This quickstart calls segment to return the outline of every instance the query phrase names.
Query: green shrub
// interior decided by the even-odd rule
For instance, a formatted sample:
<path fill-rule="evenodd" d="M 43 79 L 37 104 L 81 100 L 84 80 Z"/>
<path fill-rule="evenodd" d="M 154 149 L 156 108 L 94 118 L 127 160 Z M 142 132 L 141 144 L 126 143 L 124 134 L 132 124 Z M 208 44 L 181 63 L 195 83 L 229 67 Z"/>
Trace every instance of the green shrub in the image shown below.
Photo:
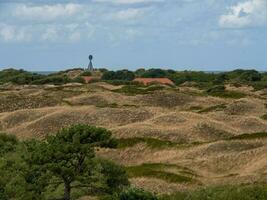
<path fill-rule="evenodd" d="M 219 111 L 224 110 L 227 106 L 224 104 L 219 104 L 221 105 L 217 105 L 205 108 L 197 112 L 200 113 L 205 113 L 215 111 Z"/>
<path fill-rule="evenodd" d="M 33 81 L 32 84 L 40 85 L 45 84 L 51 84 L 60 85 L 72 82 L 72 80 L 65 75 L 66 76 L 58 75 L 51 75 L 49 76 L 48 76 L 44 78 L 37 80 Z"/>
<path fill-rule="evenodd" d="M 104 80 L 118 80 L 131 81 L 135 78 L 135 74 L 132 72 L 128 70 L 120 70 L 118 71 L 110 71 L 104 72 L 101 79 Z"/>
<path fill-rule="evenodd" d="M 127 172 L 130 178 L 137 177 L 148 177 L 161 179 L 170 183 L 186 183 L 191 182 L 193 181 L 191 177 L 186 176 L 164 171 L 165 166 L 164 165 L 156 164 L 141 164 L 143 165 L 136 166 L 132 166 L 126 167 Z"/>
<path fill-rule="evenodd" d="M 201 189 L 195 190 L 182 191 L 171 195 L 164 195 L 160 197 L 160 200 L 266 200 L 267 198 L 267 187 L 265 184 L 259 185 L 249 185 L 231 186 L 209 187 Z"/>
<path fill-rule="evenodd" d="M 92 73 L 89 71 L 84 71 L 84 72 L 79 75 L 81 76 L 92 76 Z"/>
<path fill-rule="evenodd" d="M 156 196 L 149 192 L 145 191 L 141 189 L 131 188 L 128 189 L 119 194 L 119 199 L 117 200 L 157 200 L 158 198 Z"/>
<path fill-rule="evenodd" d="M 102 173 L 105 178 L 105 181 L 108 188 L 107 191 L 109 193 L 119 192 L 120 191 L 125 187 L 130 185 L 126 171 L 123 167 L 118 165 L 111 161 L 101 159 L 97 161 L 100 163 L 101 167 L 101 175 Z"/>
<path fill-rule="evenodd" d="M 229 138 L 229 140 L 243 140 L 256 139 L 267 138 L 267 132 L 259 132 L 257 133 L 243 134 Z"/>
<path fill-rule="evenodd" d="M 133 138 L 124 138 L 118 139 L 118 148 L 123 148 L 132 147 L 137 144 L 142 143 L 146 143 L 146 145 L 152 148 L 158 148 L 156 149 L 162 148 L 166 148 L 179 147 L 181 144 L 170 141 L 157 139 L 156 138 L 140 137 L 135 137 Z"/>
<path fill-rule="evenodd" d="M 167 77 L 168 74 L 166 70 L 161 69 L 157 69 L 151 68 L 153 69 L 150 69 L 144 72 L 141 76 L 141 77 L 146 78 L 163 78 Z"/>
<path fill-rule="evenodd" d="M 1 156 L 6 153 L 9 152 L 14 151 L 16 148 L 17 143 L 18 145 L 18 141 L 15 136 L 11 135 L 3 134 L 5 133 L 0 133 L 0 156 Z"/>
<path fill-rule="evenodd" d="M 166 87 L 159 85 L 154 85 L 147 87 L 139 87 L 135 85 L 126 85 L 119 89 L 113 90 L 114 92 L 123 93 L 127 95 L 134 95 L 143 94 L 147 94 L 151 93 L 155 91 L 164 89 Z"/>
<path fill-rule="evenodd" d="M 224 92 L 226 88 L 225 87 L 224 85 L 218 85 L 214 86 L 208 89 L 206 92 L 210 94 L 215 93 Z"/>

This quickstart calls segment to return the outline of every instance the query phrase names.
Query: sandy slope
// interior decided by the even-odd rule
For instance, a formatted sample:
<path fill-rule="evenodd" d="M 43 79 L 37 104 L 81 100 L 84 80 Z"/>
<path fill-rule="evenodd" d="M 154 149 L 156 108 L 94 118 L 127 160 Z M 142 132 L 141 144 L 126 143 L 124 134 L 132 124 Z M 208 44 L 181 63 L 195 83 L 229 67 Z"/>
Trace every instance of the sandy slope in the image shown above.
<path fill-rule="evenodd" d="M 153 148 L 145 143 L 140 143 L 123 149 L 109 150 L 102 149 L 98 154 L 128 166 L 136 166 L 146 163 L 161 163 L 166 165 L 170 164 L 192 170 L 196 182 L 188 183 L 170 183 L 163 180 L 150 177 L 136 177 L 131 179 L 133 184 L 156 192 L 164 191 L 169 192 L 188 187 L 194 187 L 200 184 L 207 185 L 216 184 L 243 183 L 267 180 L 267 139 L 233 140 L 224 140 L 234 136 L 246 133 L 267 132 L 267 121 L 259 118 L 267 113 L 266 100 L 260 92 L 254 93 L 249 90 L 241 89 L 249 95 L 245 98 L 236 100 L 211 97 L 199 95 L 197 89 L 183 88 L 175 90 L 156 91 L 150 94 L 131 96 L 112 92 L 119 87 L 109 85 L 105 83 L 94 83 L 93 85 L 53 88 L 12 88 L 7 91 L 0 92 L 1 97 L 0 130 L 7 133 L 17 135 L 20 139 L 37 138 L 43 138 L 48 134 L 52 134 L 62 128 L 73 124 L 82 123 L 110 128 L 116 138 L 154 138 L 165 141 L 171 141 L 181 144 L 181 147 L 173 147 Z M 223 109 L 212 109 L 206 112 L 198 112 L 203 109 L 224 104 Z M 181 175 L 182 171 L 177 172 L 170 171 Z M 165 167 L 169 171 L 173 168 Z"/>

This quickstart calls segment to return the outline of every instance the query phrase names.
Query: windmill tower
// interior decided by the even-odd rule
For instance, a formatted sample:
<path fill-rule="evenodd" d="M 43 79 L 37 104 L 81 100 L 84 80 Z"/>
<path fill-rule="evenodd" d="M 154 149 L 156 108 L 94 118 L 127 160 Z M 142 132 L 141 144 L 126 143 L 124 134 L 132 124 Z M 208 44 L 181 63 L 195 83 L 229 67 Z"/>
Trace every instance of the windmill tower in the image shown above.
<path fill-rule="evenodd" d="M 94 71 L 93 64 L 92 65 L 93 56 L 91 55 L 89 55 L 89 64 L 87 70 L 91 72 Z"/>

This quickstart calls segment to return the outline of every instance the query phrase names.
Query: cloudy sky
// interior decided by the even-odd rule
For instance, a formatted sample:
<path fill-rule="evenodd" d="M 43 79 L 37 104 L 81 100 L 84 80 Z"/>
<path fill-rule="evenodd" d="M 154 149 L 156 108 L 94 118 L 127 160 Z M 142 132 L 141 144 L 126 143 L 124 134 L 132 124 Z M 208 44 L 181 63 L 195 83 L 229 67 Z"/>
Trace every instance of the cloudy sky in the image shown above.
<path fill-rule="evenodd" d="M 119 69 L 124 68 L 135 69 L 141 67 L 156 67 L 171 68 L 179 70 L 230 70 L 236 68 L 255 68 L 259 70 L 267 70 L 267 0 L 56 0 L 0 0 L 0 68 L 13 67 L 36 71 L 45 71 L 65 69 L 69 67 L 82 67 L 88 65 L 88 54 L 94 54 L 94 64 L 98 67 L 107 67 L 111 69 Z"/>

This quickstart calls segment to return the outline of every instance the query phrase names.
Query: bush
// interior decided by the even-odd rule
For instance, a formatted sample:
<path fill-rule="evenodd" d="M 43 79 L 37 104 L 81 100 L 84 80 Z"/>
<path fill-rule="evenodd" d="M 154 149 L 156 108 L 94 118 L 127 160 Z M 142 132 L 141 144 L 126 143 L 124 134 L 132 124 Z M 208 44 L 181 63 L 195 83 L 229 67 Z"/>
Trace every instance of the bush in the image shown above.
<path fill-rule="evenodd" d="M 122 166 L 117 165 L 111 161 L 107 160 L 99 160 L 98 162 L 100 163 L 101 167 L 101 174 L 103 174 L 105 178 L 107 187 L 108 185 L 108 191 L 106 191 L 112 194 L 112 193 L 121 191 L 123 188 L 130 185 L 126 171 Z"/>
<path fill-rule="evenodd" d="M 84 71 L 84 72 L 79 75 L 81 76 L 91 76 L 93 74 L 89 71 Z"/>
<path fill-rule="evenodd" d="M 31 84 L 33 81 L 38 80 L 45 77 L 46 76 L 42 75 L 25 71 L 21 69 L 20 70 L 12 69 L 8 69 L 0 71 L 0 82 L 2 83 L 13 82 L 11 83 L 22 85 L 27 84 Z"/>
<path fill-rule="evenodd" d="M 213 87 L 208 89 L 206 92 L 210 94 L 214 93 L 223 92 L 224 92 L 226 88 L 225 87 L 224 85 L 217 85 Z"/>
<path fill-rule="evenodd" d="M 266 200 L 267 198 L 267 186 L 265 185 L 252 185 L 244 186 L 240 185 L 242 186 L 233 186 L 211 187 L 192 191 L 178 192 L 174 194 L 170 195 L 165 195 L 160 198 L 160 200 Z"/>
<path fill-rule="evenodd" d="M 1 133 L 0 136 L 0 156 L 8 152 L 14 151 L 16 147 L 16 146 L 18 143 L 18 141 L 15 136 L 11 135 L 6 135 L 8 134 Z"/>
<path fill-rule="evenodd" d="M 72 80 L 65 75 L 64 76 L 60 75 L 51 75 L 46 77 L 32 82 L 32 84 L 40 85 L 45 84 L 51 84 L 60 85 L 72 82 Z"/>
<path fill-rule="evenodd" d="M 117 80 L 132 81 L 135 77 L 134 73 L 130 71 L 126 70 L 121 70 L 114 72 L 115 71 L 110 71 L 104 72 L 104 74 L 102 76 L 102 80 Z"/>
<path fill-rule="evenodd" d="M 156 196 L 149 192 L 145 191 L 141 189 L 134 188 L 130 188 L 126 190 L 125 190 L 119 194 L 113 195 L 114 196 L 110 196 L 103 198 L 101 199 L 103 200 L 158 200 L 158 198 Z"/>
<path fill-rule="evenodd" d="M 167 77 L 168 73 L 164 70 L 160 69 L 152 69 L 154 68 L 150 69 L 144 72 L 141 76 L 141 77 L 146 78 L 163 78 Z"/>

